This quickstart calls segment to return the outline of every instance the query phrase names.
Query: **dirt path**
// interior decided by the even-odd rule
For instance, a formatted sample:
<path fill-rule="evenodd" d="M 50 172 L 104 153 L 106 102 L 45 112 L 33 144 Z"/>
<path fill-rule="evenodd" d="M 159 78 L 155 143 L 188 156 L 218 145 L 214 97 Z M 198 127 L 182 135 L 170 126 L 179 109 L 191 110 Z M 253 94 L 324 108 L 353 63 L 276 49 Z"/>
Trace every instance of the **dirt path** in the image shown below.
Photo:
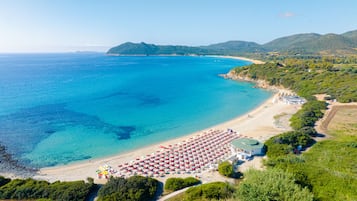
<path fill-rule="evenodd" d="M 316 124 L 315 128 L 318 133 L 321 134 L 325 135 L 326 136 L 322 139 L 326 139 L 331 137 L 332 136 L 328 135 L 328 127 L 331 121 L 339 110 L 344 109 L 353 108 L 357 108 L 357 103 L 332 103 L 326 111 L 323 118 L 319 120 Z"/>

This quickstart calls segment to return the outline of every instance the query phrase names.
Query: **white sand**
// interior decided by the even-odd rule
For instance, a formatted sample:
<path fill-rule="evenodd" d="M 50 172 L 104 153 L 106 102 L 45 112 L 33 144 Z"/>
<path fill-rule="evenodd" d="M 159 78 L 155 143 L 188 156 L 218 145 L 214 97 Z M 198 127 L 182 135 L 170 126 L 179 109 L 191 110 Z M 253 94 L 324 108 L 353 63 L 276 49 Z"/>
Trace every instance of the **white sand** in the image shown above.
<path fill-rule="evenodd" d="M 36 179 L 44 179 L 50 181 L 54 181 L 59 180 L 63 181 L 80 180 L 84 180 L 88 177 L 96 178 L 96 171 L 98 167 L 107 164 L 115 168 L 120 164 L 134 160 L 138 157 L 141 157 L 159 150 L 160 145 L 166 146 L 180 142 L 194 135 L 200 134 L 198 132 L 162 143 L 146 147 L 125 153 L 110 157 L 84 161 L 64 166 L 59 166 L 41 169 L 38 176 L 35 176 Z M 282 113 L 293 114 L 298 110 L 297 106 L 291 105 L 287 105 L 281 102 L 274 102 L 277 96 L 277 95 L 274 96 L 255 109 L 246 114 L 229 121 L 223 123 L 208 129 L 225 129 L 229 128 L 237 131 L 241 134 L 250 137 L 263 141 L 285 130 L 274 126 L 274 116 Z M 95 182 L 99 183 L 103 183 L 107 180 L 102 179 L 102 180 L 95 179 Z"/>
<path fill-rule="evenodd" d="M 240 60 L 249 61 L 255 64 L 264 64 L 265 62 L 259 60 L 247 58 L 246 57 L 232 56 L 213 56 L 211 57 L 225 58 L 236 59 Z"/>

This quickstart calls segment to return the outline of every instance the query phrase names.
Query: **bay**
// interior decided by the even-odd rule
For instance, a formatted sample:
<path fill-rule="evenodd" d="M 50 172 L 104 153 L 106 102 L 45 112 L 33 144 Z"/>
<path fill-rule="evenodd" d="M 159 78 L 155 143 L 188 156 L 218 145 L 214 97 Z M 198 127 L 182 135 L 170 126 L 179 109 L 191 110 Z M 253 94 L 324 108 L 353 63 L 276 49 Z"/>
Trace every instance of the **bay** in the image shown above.
<path fill-rule="evenodd" d="M 185 135 L 223 122 L 243 114 L 256 107 L 270 97 L 272 93 L 259 89 L 253 88 L 252 84 L 223 79 L 217 74 L 226 73 L 233 67 L 247 65 L 247 61 L 213 57 L 157 56 L 113 57 L 98 53 L 74 54 L 0 54 L 0 144 L 4 145 L 11 154 L 22 163 L 35 167 L 44 167 L 70 163 L 76 161 L 113 155 Z"/>

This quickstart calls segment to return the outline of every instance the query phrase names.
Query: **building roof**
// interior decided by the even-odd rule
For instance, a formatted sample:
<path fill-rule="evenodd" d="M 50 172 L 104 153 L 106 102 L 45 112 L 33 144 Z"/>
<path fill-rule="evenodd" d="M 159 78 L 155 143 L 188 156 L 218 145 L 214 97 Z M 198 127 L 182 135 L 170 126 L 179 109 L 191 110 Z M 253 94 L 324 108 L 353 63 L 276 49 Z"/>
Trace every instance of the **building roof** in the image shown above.
<path fill-rule="evenodd" d="M 232 145 L 236 148 L 242 149 L 248 151 L 252 151 L 258 149 L 263 149 L 264 145 L 264 144 L 256 140 L 247 138 L 240 138 L 232 141 Z"/>
<path fill-rule="evenodd" d="M 291 103 L 304 103 L 305 101 L 306 100 L 298 96 L 284 96 L 283 99 L 284 100 Z"/>

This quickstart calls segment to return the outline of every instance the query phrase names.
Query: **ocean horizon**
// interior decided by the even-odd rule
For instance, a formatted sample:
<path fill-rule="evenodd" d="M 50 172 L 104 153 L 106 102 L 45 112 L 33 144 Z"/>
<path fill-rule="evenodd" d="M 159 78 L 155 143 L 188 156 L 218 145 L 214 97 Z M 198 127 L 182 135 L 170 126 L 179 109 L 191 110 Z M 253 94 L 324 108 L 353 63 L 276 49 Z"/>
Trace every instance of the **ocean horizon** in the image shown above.
<path fill-rule="evenodd" d="M 228 58 L 179 56 L 126 56 L 116 57 L 98 53 L 64 54 L 0 54 L 0 142 L 14 158 L 23 164 L 32 167 L 46 167 L 67 164 L 73 162 L 114 155 L 186 135 L 218 124 L 242 115 L 258 106 L 271 96 L 271 92 L 253 87 L 252 83 L 240 82 L 224 79 L 217 74 L 227 73 L 232 67 L 248 65 L 250 62 Z"/>

